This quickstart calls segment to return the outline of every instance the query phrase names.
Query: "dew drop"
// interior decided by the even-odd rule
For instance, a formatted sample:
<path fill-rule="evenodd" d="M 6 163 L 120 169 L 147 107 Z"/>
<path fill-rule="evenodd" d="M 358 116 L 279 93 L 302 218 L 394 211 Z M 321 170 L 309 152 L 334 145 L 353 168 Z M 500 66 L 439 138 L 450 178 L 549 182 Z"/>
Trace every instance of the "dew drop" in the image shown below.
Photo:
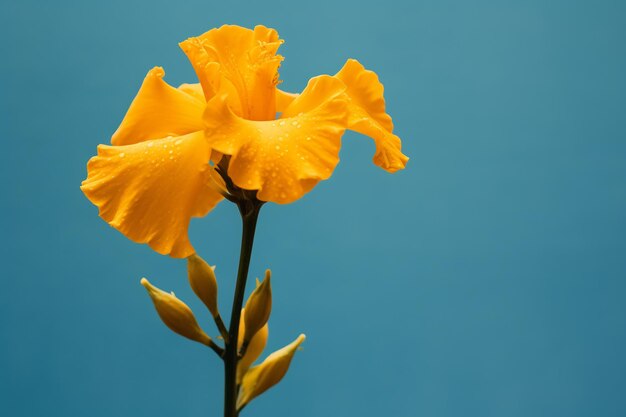
<path fill-rule="evenodd" d="M 125 152 L 124 154 L 123 152 L 119 154 L 120 159 L 121 158 L 124 158 L 125 156 Z"/>
<path fill-rule="evenodd" d="M 154 144 L 153 143 L 153 142 L 149 142 L 147 145 L 147 147 L 151 148 L 151 146 L 152 148 Z"/>
<path fill-rule="evenodd" d="M 279 124 L 280 126 L 284 126 L 285 124 L 284 120 L 283 122 L 282 120 Z"/>

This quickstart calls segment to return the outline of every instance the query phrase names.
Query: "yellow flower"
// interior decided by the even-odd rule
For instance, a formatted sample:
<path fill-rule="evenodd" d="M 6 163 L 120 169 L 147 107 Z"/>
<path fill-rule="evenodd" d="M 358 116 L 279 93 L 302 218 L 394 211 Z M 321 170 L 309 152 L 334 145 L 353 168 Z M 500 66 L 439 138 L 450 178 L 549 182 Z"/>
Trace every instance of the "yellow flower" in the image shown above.
<path fill-rule="evenodd" d="M 284 204 L 293 202 L 311 190 L 318 182 L 329 178 L 338 162 L 342 135 L 347 128 L 372 137 L 377 148 L 372 162 L 389 172 L 403 169 L 408 159 L 401 151 L 400 139 L 392 133 L 393 124 L 385 109 L 382 85 L 375 74 L 351 58 L 335 76 L 324 75 L 312 78 L 301 94 L 289 94 L 278 89 L 278 69 L 283 58 L 276 53 L 282 42 L 275 30 L 259 25 L 252 30 L 236 26 L 224 26 L 180 43 L 195 70 L 200 83 L 172 87 L 163 80 L 164 72 L 160 66 L 150 70 L 121 124 L 110 140 L 113 146 L 100 145 L 96 156 L 89 161 L 87 178 L 80 188 L 98 208 L 102 218 L 133 241 L 149 244 L 155 251 L 175 257 L 188 257 L 195 252 L 186 233 L 191 218 L 204 216 L 222 199 L 221 186 L 216 186 L 211 166 L 226 157 L 228 179 L 239 189 L 255 191 L 259 200 Z"/>

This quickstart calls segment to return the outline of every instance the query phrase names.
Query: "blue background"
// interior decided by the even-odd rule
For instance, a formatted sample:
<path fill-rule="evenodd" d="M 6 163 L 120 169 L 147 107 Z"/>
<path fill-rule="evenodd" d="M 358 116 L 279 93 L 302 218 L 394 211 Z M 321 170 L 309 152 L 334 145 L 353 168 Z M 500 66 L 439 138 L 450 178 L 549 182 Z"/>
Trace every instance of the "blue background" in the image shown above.
<path fill-rule="evenodd" d="M 287 206 L 268 205 L 262 213 L 251 270 L 253 277 L 272 267 L 275 300 L 268 351 L 282 347 L 303 331 L 308 337 L 284 382 L 249 406 L 243 416 L 626 416 L 626 104 L 625 3 L 618 1 L 537 1 L 297 2 L 121 1 L 20 1 L 3 1 L 0 16 L 0 170 L 1 174 L 0 407 L 1 416 L 220 416 L 223 368 L 208 349 L 172 335 L 159 321 L 138 279 L 144 276 L 190 303 L 209 332 L 208 316 L 187 287 L 184 261 L 159 256 L 144 246 L 134 244 L 104 223 L 78 189 L 97 144 L 107 142 L 151 66 L 162 65 L 172 85 L 196 79 L 177 42 L 225 23 L 274 26 L 285 40 L 281 76 L 286 90 L 300 91 L 311 76 L 335 72 L 352 56 L 378 73 L 385 86 L 388 107 L 411 160 L 406 171 L 391 176 L 371 164 L 373 142 L 352 132 L 344 137 L 342 160 L 333 177 L 297 203 Z M 200 254 L 219 268 L 222 312 L 229 311 L 241 228 L 235 207 L 223 203 L 209 217 L 192 221 L 191 238 Z"/>

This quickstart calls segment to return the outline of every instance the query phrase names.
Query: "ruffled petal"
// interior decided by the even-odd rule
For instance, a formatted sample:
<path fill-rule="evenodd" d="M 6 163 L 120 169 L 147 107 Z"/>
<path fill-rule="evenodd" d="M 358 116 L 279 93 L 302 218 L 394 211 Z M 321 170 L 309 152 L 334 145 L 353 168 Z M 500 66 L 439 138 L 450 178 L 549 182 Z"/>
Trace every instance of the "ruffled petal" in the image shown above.
<path fill-rule="evenodd" d="M 160 139 L 124 146 L 98 146 L 98 154 L 88 162 L 88 177 L 82 184 L 81 188 L 90 201 L 99 207 L 99 214 L 107 222 L 133 241 L 147 244 L 157 252 L 182 259 L 193 254 L 194 250 L 188 238 L 187 231 L 191 217 L 205 216 L 222 198 L 209 184 L 209 159 L 211 151 L 201 131 L 183 136 Z"/>
<path fill-rule="evenodd" d="M 165 72 L 161 67 L 156 67 L 148 72 L 140 89 L 119 127 L 112 137 L 111 141 L 113 145 L 127 145 L 170 136 L 178 136 L 202 130 L 202 113 L 206 103 L 183 91 L 175 88 L 166 83 L 163 79 Z"/>
<path fill-rule="evenodd" d="M 206 99 L 202 87 L 200 83 L 184 83 L 179 86 L 178 89 L 190 95 L 198 100 L 202 102 L 206 102 Z"/>
<path fill-rule="evenodd" d="M 277 89 L 276 94 L 276 111 L 282 113 L 298 96 L 298 94 L 286 92 L 279 89 Z"/>
<path fill-rule="evenodd" d="M 336 78 L 329 76 L 312 78 L 302 94 L 287 107 L 278 121 L 250 121 L 237 116 L 229 109 L 223 96 L 218 96 L 208 104 L 204 116 L 206 127 L 205 133 L 212 148 L 224 154 L 232 155 L 227 173 L 237 186 L 251 190 L 258 190 L 257 197 L 262 200 L 284 204 L 293 202 L 312 189 L 318 181 L 329 178 L 338 162 L 342 135 L 345 129 L 347 115 L 346 110 L 345 85 Z"/>
<path fill-rule="evenodd" d="M 283 58 L 276 54 L 281 42 L 276 31 L 262 26 L 256 26 L 254 30 L 232 25 L 225 25 L 219 28 L 211 30 L 197 37 L 188 39 L 180 44 L 195 70 L 208 100 L 224 87 L 220 85 L 226 82 L 233 86 L 240 104 L 240 116 L 252 120 L 270 120 L 275 118 L 275 98 L 278 81 L 278 68 Z"/>
<path fill-rule="evenodd" d="M 409 158 L 401 153 L 401 141 L 399 137 L 393 134 L 393 124 L 391 118 L 385 111 L 384 88 L 375 73 L 366 69 L 356 60 L 350 59 L 335 76 L 346 84 L 347 89 L 346 93 L 349 97 L 348 110 L 349 114 L 348 123 L 348 128 L 371 137 L 376 143 L 376 152 L 373 159 L 375 164 L 391 173 L 404 168 Z"/>

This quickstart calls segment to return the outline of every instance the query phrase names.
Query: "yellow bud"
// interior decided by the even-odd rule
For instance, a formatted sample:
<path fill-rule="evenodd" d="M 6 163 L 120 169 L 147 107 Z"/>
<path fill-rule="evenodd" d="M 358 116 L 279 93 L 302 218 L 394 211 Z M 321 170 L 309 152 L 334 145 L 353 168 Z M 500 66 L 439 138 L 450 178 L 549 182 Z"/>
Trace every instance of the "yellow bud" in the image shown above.
<path fill-rule="evenodd" d="M 266 324 L 269 319 L 272 305 L 271 280 L 271 271 L 267 269 L 263 282 L 257 286 L 248 299 L 245 306 L 246 313 L 244 318 L 245 326 L 245 330 L 243 340 L 243 346 L 246 347 L 254 335 Z"/>
<path fill-rule="evenodd" d="M 187 258 L 188 276 L 191 288 L 198 297 L 204 303 L 211 313 L 213 317 L 217 317 L 219 314 L 217 303 L 217 282 L 213 267 L 209 266 L 203 259 L 195 254 L 194 254 Z"/>
<path fill-rule="evenodd" d="M 243 376 L 253 363 L 258 359 L 265 347 L 267 342 L 269 331 L 269 327 L 267 322 L 252 338 L 243 357 L 237 362 L 237 384 L 240 384 Z M 245 331 L 245 307 L 241 313 L 241 317 L 238 340 L 238 348 L 241 348 Z"/>
<path fill-rule="evenodd" d="M 209 170 L 210 180 L 208 184 L 212 189 L 220 194 L 225 197 L 227 197 L 230 195 L 227 189 L 226 183 L 219 173 L 217 172 L 215 166 Z"/>
<path fill-rule="evenodd" d="M 253 399 L 278 383 L 285 375 L 290 365 L 292 359 L 296 351 L 300 345 L 305 339 L 305 335 L 301 334 L 295 341 L 270 355 L 259 365 L 252 368 L 244 374 L 237 400 L 237 409 L 240 410 Z"/>
<path fill-rule="evenodd" d="M 141 283 L 147 290 L 162 321 L 174 332 L 182 336 L 209 346 L 211 345 L 211 338 L 200 328 L 194 315 L 190 308 L 184 303 L 172 294 L 167 293 L 152 285 L 146 278 L 142 278 Z"/>

